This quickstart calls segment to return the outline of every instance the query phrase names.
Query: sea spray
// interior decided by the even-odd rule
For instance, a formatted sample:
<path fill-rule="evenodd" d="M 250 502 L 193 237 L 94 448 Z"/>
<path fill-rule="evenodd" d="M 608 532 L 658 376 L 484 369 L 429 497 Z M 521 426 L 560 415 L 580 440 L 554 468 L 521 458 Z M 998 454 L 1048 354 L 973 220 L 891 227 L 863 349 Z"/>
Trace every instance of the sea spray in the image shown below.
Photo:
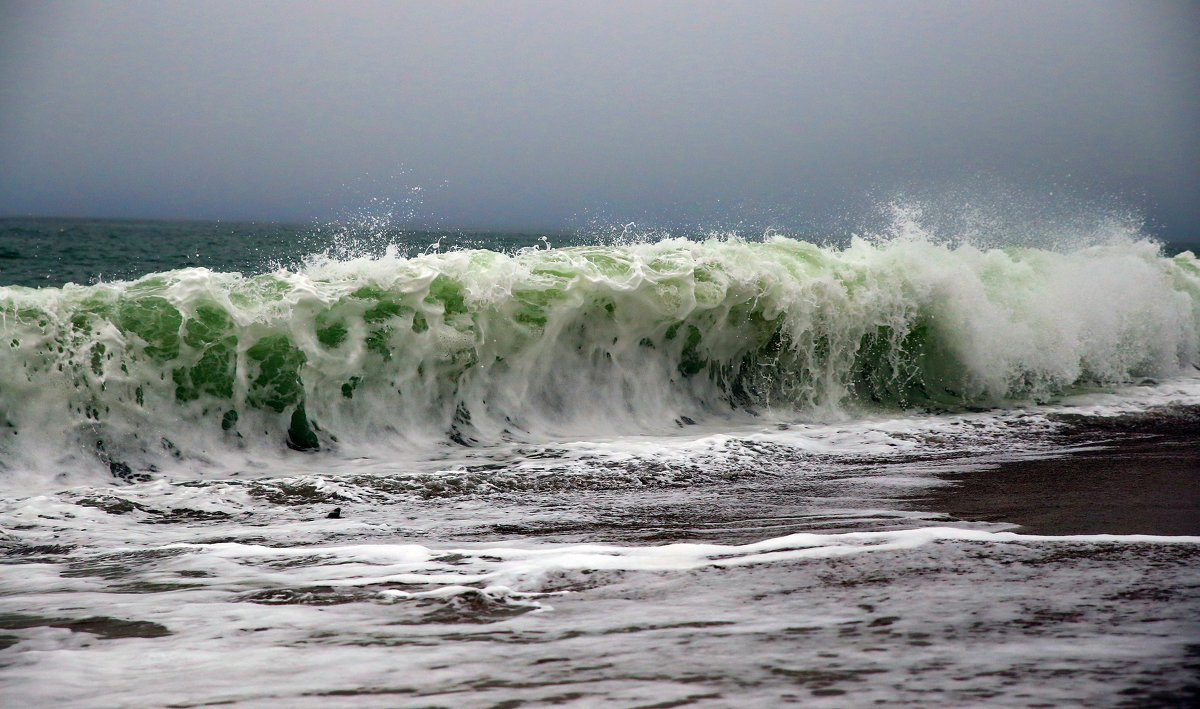
<path fill-rule="evenodd" d="M 301 269 L 249 276 L 193 268 L 154 274 L 135 281 L 41 289 L 0 287 L 0 466 L 9 470 L 73 466 L 137 480 L 178 458 L 201 461 L 231 447 L 256 453 L 338 450 L 347 455 L 367 446 L 419 449 L 588 433 L 660 432 L 700 419 L 764 414 L 821 419 L 848 416 L 864 409 L 993 405 L 1012 398 L 1039 399 L 1082 384 L 1106 385 L 1171 374 L 1196 364 L 1200 336 L 1200 262 L 1189 252 L 1169 259 L 1149 240 L 1123 239 L 1063 252 L 1030 248 L 982 249 L 904 233 L 884 242 L 857 239 L 841 250 L 775 236 L 756 244 L 734 239 L 522 250 L 511 254 L 477 249 L 404 258 L 391 249 L 378 258 L 314 259 Z"/>

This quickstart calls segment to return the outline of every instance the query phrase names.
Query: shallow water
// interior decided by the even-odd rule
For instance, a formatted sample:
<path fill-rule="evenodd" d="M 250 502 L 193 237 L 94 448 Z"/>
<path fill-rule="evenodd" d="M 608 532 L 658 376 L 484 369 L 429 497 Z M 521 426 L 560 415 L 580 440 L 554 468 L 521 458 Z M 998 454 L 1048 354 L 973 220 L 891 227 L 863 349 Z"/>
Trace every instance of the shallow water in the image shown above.
<path fill-rule="evenodd" d="M 646 705 L 676 702 L 698 706 L 905 703 L 922 706 L 1165 703 L 1196 691 L 1200 536 L 1033 536 L 1002 532 L 1013 525 L 956 522 L 920 503 L 943 474 L 1063 453 L 1056 416 L 1064 411 L 1109 415 L 1200 402 L 1200 381 L 1186 380 L 1012 413 L 1002 426 L 994 415 L 919 416 L 840 427 L 827 437 L 842 444 L 812 450 L 805 426 L 631 441 L 631 446 L 563 443 L 532 456 L 417 473 L 400 470 L 195 481 L 80 486 L 50 494 L 7 498 L 0 510 L 6 541 L 0 600 L 1 678 L 8 696 L 30 706 L 195 706 L 204 704 L 393 706 Z M 895 438 L 862 455 L 846 442 L 891 428 Z M 1101 442 L 1073 440 L 1079 449 Z"/>

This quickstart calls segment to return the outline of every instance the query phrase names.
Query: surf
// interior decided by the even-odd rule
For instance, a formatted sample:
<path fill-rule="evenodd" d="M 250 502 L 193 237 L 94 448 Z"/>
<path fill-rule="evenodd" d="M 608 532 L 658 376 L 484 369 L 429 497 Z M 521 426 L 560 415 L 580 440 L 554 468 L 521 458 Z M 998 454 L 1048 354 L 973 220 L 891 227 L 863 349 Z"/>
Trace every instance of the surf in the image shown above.
<path fill-rule="evenodd" d="M 1079 387 L 1103 387 L 1178 374 L 1200 364 L 1200 261 L 1190 252 L 1167 258 L 1151 239 L 1129 238 L 1064 250 L 941 243 L 919 235 L 887 240 L 855 239 L 840 249 L 773 235 L 756 243 L 734 238 L 496 251 L 477 249 L 405 257 L 392 248 L 375 257 L 311 259 L 301 267 L 252 276 L 190 267 L 117 282 L 47 288 L 0 287 L 0 467 L 12 470 L 67 464 L 139 480 L 176 460 L 209 460 L 223 450 L 252 450 L 264 456 L 335 450 L 346 456 L 384 442 L 395 449 L 420 450 L 579 435 L 661 432 L 699 421 L 765 416 L 833 421 L 870 411 L 1000 406 L 1016 401 L 1043 401 Z"/>

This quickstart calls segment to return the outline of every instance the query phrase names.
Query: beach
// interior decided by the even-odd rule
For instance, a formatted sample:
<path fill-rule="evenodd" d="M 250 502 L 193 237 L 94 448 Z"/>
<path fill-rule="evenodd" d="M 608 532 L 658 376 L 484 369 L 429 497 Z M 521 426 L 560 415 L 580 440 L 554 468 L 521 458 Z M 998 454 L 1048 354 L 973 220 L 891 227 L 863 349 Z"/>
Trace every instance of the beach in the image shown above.
<path fill-rule="evenodd" d="M 944 476 L 951 486 L 937 488 L 932 496 L 921 503 L 924 509 L 943 512 L 957 519 L 1015 524 L 1022 533 L 1052 535 L 1103 534 L 1200 535 L 1200 420 L 1194 407 L 1105 420 L 1068 420 L 1067 429 L 1058 435 L 1064 452 L 1053 457 L 1003 463 L 987 470 Z"/>

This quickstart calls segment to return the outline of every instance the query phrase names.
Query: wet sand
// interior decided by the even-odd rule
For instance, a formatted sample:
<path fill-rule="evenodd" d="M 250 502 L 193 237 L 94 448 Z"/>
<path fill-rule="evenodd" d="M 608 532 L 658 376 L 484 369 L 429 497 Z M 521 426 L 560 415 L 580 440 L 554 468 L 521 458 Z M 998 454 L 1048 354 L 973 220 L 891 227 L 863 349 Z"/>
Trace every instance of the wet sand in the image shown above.
<path fill-rule="evenodd" d="M 1057 535 L 1110 533 L 1117 534 L 1200 535 L 1200 409 L 1188 408 L 1096 421 L 1064 417 L 1070 427 L 1061 435 L 1064 449 L 1092 443 L 1095 447 L 1054 458 L 1001 464 L 996 468 L 946 476 L 952 485 L 936 489 L 917 503 L 921 509 L 947 513 L 956 519 L 1020 524 L 1022 533 Z"/>

